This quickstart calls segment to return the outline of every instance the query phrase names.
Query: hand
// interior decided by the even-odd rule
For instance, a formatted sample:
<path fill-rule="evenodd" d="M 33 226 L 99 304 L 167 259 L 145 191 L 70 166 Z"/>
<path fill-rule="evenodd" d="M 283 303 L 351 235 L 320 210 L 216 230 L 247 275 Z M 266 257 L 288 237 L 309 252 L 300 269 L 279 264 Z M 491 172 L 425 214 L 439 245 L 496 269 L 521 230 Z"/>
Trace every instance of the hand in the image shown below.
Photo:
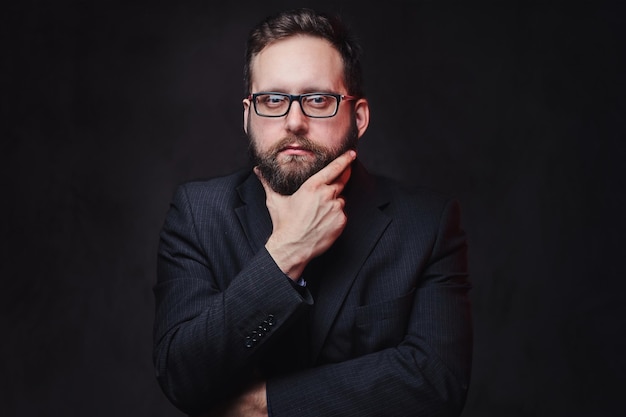
<path fill-rule="evenodd" d="M 309 178 L 293 195 L 283 196 L 273 191 L 256 168 L 255 172 L 266 191 L 266 203 L 273 225 L 273 231 L 266 244 L 266 248 L 282 271 L 292 279 L 297 280 L 310 260 L 326 251 L 342 233 L 347 223 L 347 218 L 344 212 L 345 202 L 341 194 L 350 176 L 352 162 L 356 157 L 356 151 L 350 150 L 338 157 L 321 170 Z"/>
<path fill-rule="evenodd" d="M 201 417 L 268 417 L 266 391 L 266 385 L 265 381 L 259 381 L 251 386 L 234 398 L 229 400 L 224 404 L 208 413 Z"/>

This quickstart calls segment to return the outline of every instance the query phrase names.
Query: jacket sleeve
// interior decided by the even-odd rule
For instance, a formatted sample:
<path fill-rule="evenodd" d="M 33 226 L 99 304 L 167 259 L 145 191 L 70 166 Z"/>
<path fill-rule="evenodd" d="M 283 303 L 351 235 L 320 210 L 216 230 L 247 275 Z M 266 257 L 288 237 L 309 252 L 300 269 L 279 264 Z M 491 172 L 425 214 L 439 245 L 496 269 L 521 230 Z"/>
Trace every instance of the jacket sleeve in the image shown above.
<path fill-rule="evenodd" d="M 230 392 L 253 378 L 254 367 L 257 359 L 276 336 L 289 326 L 290 321 L 305 311 L 312 302 L 307 292 L 299 293 L 282 273 L 264 248 L 245 259 L 222 260 L 218 262 L 208 259 L 196 226 L 197 221 L 184 186 L 180 186 L 175 194 L 160 235 L 157 265 L 157 282 L 154 288 L 156 312 L 155 316 L 153 358 L 158 382 L 171 402 L 184 412 L 191 414 L 205 411 Z M 223 268 L 214 268 L 215 263 L 226 262 L 243 265 L 238 272 L 232 266 L 232 277 L 216 276 L 215 269 L 228 270 Z M 210 226 L 214 233 L 224 233 L 221 225 Z"/>
<path fill-rule="evenodd" d="M 459 416 L 465 403 L 470 377 L 472 349 L 472 325 L 470 313 L 466 238 L 460 224 L 460 209 L 457 202 L 449 201 L 441 213 L 436 239 L 427 264 L 420 277 L 421 284 L 416 288 L 409 323 L 403 340 L 396 346 L 338 363 L 329 364 L 269 380 L 267 384 L 269 409 L 271 417 L 284 417 L 296 415 L 300 417 L 337 416 Z"/>

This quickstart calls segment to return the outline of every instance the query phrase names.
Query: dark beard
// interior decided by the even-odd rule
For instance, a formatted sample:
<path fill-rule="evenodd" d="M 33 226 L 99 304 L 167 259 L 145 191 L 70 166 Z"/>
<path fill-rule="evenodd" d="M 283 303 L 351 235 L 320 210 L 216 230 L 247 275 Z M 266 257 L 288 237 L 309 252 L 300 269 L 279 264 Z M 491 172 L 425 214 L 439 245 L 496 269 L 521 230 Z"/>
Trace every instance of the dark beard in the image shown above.
<path fill-rule="evenodd" d="M 263 177 L 274 191 L 282 195 L 290 195 L 296 192 L 305 181 L 339 156 L 350 149 L 356 149 L 358 133 L 355 123 L 352 127 L 339 147 L 330 149 L 317 145 L 305 137 L 295 137 L 285 138 L 265 153 L 260 153 L 255 145 L 254 137 L 250 136 L 250 153 L 253 164 L 258 167 Z M 279 162 L 277 159 L 279 152 L 292 143 L 296 143 L 302 148 L 314 154 L 313 162 L 306 162 L 307 157 L 296 155 L 291 156 L 287 161 Z"/>

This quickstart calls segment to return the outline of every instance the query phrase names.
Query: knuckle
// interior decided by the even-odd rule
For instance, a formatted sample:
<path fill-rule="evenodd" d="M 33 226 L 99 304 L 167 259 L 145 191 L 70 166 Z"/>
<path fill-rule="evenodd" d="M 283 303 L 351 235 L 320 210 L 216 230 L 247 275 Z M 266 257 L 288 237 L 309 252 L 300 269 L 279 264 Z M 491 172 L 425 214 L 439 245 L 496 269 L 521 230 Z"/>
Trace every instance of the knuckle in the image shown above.
<path fill-rule="evenodd" d="M 338 222 L 341 229 L 345 228 L 345 227 L 347 224 L 347 218 L 344 214 L 344 216 L 341 216 Z"/>

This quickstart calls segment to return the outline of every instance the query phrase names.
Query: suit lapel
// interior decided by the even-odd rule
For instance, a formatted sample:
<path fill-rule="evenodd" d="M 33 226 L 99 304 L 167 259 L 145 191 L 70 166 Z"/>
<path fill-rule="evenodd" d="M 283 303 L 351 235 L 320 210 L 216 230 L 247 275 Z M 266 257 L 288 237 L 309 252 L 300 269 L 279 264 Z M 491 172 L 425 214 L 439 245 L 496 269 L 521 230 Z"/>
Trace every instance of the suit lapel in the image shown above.
<path fill-rule="evenodd" d="M 251 174 L 246 179 L 237 189 L 238 194 L 243 202 L 243 204 L 235 209 L 237 215 L 247 238 L 254 253 L 257 253 L 265 244 L 272 230 L 272 225 L 270 216 L 265 203 L 265 193 L 260 182 L 255 175 Z"/>
<path fill-rule="evenodd" d="M 345 193 L 347 203 L 346 210 L 348 217 L 348 223 L 343 233 L 326 253 L 311 262 L 310 267 L 305 272 L 306 276 L 317 281 L 313 285 L 316 289 L 314 310 L 312 314 L 311 341 L 311 351 L 313 363 L 317 357 L 332 325 L 347 295 L 358 272 L 391 220 L 388 216 L 381 211 L 381 207 L 388 203 L 389 199 L 376 188 L 373 178 L 367 174 L 364 168 L 358 162 L 353 165 L 353 171 L 351 179 Z"/>

